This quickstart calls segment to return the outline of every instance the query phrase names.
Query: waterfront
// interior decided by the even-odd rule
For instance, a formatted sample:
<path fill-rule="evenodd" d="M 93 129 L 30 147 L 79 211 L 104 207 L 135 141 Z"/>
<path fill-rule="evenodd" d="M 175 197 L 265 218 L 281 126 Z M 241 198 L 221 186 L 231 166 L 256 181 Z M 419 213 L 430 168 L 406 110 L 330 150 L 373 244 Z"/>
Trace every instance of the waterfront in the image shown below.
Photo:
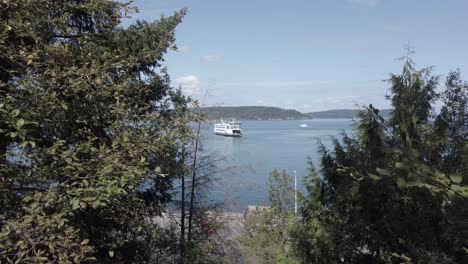
<path fill-rule="evenodd" d="M 352 119 L 315 119 L 311 120 L 251 121 L 243 121 L 244 136 L 239 138 L 226 137 L 214 135 L 212 122 L 204 124 L 201 138 L 202 146 L 205 153 L 212 153 L 213 156 L 226 158 L 218 164 L 221 171 L 218 175 L 219 180 L 215 185 L 212 191 L 211 199 L 218 201 L 226 201 L 227 208 L 238 210 L 250 204 L 261 205 L 266 205 L 268 197 L 268 187 L 267 180 L 271 171 L 275 169 L 284 170 L 291 174 L 295 171 L 297 172 L 299 190 L 302 186 L 302 177 L 308 173 L 307 157 L 310 157 L 316 164 L 319 158 L 318 151 L 319 141 L 330 147 L 332 136 L 336 136 L 345 131 L 350 133 L 352 126 Z M 307 127 L 301 127 L 301 124 L 307 124 Z"/>

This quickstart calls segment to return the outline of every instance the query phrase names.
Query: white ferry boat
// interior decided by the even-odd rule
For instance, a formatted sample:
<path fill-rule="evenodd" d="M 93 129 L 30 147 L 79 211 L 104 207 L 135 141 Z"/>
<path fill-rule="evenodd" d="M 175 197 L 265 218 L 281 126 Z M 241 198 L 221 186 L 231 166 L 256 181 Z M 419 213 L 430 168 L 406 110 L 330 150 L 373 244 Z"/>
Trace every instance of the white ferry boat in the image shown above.
<path fill-rule="evenodd" d="M 236 137 L 241 137 L 242 135 L 242 129 L 241 127 L 242 123 L 238 121 L 233 120 L 229 122 L 225 122 L 221 120 L 221 122 L 215 124 L 214 126 L 214 130 L 215 134 L 220 135 Z"/>

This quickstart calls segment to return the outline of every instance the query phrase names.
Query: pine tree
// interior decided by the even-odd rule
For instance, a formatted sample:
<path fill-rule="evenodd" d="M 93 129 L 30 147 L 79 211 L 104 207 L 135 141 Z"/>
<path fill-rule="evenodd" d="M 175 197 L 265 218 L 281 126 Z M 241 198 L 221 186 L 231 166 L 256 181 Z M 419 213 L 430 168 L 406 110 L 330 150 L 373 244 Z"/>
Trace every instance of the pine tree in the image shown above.
<path fill-rule="evenodd" d="M 447 80 L 447 90 L 443 96 L 445 105 L 439 114 L 435 114 L 433 106 L 439 95 L 435 92 L 438 84 L 438 77 L 431 74 L 430 67 L 418 71 L 408 55 L 401 74 L 390 76 L 391 93 L 388 97 L 393 107 L 391 118 L 387 121 L 379 115 L 379 111 L 370 105 L 359 114 L 354 135 L 345 134 L 339 139 L 335 139 L 333 149 L 321 148 L 320 177 L 312 175 L 307 183 L 308 194 L 302 212 L 302 223 L 292 233 L 298 254 L 305 262 L 326 263 L 463 263 L 467 258 L 466 229 L 468 187 L 461 179 L 467 162 L 464 152 L 466 148 L 466 84 L 459 80 L 459 73 L 451 73 Z"/>

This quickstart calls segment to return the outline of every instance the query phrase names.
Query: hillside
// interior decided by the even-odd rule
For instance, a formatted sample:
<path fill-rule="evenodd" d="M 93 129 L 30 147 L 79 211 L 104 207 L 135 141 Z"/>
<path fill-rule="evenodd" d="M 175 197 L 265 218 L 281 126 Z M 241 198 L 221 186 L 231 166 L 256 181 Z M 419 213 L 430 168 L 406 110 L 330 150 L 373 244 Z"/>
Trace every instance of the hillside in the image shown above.
<path fill-rule="evenodd" d="M 311 118 L 352 118 L 356 117 L 359 110 L 355 109 L 337 109 L 335 110 L 331 110 L 307 113 L 305 114 Z M 380 114 L 384 117 L 388 117 L 390 114 L 391 109 L 382 109 L 381 111 L 380 109 Z"/>
<path fill-rule="evenodd" d="M 245 120 L 284 120 L 305 119 L 318 118 L 316 119 L 335 118 L 355 118 L 359 110 L 355 109 L 339 109 L 315 112 L 303 113 L 290 109 L 284 109 L 276 107 L 256 106 L 235 106 L 229 107 L 206 107 L 201 109 L 207 114 L 207 119 L 212 120 L 234 118 Z M 390 113 L 391 109 L 381 109 L 380 114 L 384 117 L 388 117 Z"/>
<path fill-rule="evenodd" d="M 206 114 L 209 120 L 213 120 L 225 118 L 225 119 L 233 117 L 243 120 L 277 120 L 300 119 L 307 119 L 311 118 L 306 115 L 295 110 L 285 109 L 275 107 L 255 106 L 240 106 L 238 107 L 206 107 L 202 109 Z"/>

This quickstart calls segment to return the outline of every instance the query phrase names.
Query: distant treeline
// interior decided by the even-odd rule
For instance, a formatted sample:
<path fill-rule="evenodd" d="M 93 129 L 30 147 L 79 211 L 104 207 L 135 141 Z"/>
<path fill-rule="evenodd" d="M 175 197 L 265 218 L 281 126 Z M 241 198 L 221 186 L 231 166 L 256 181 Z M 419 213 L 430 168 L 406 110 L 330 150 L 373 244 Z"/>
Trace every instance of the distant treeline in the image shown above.
<path fill-rule="evenodd" d="M 355 118 L 359 112 L 361 110 L 355 109 L 337 109 L 335 110 L 331 110 L 307 113 L 305 114 L 311 118 Z M 384 117 L 388 117 L 391 113 L 391 109 L 383 109 L 381 110 L 380 110 L 379 114 Z"/>
<path fill-rule="evenodd" d="M 241 106 L 237 107 L 206 107 L 202 109 L 207 115 L 207 119 L 211 120 L 224 119 L 234 118 L 244 120 L 277 120 L 300 119 L 309 119 L 310 117 L 302 113 L 295 110 L 276 108 L 278 107 L 252 106 Z"/>
<path fill-rule="evenodd" d="M 276 107 L 256 106 L 234 106 L 230 107 L 205 107 L 201 110 L 207 114 L 207 119 L 211 120 L 235 118 L 245 120 L 284 120 L 299 119 L 322 118 L 352 118 L 356 117 L 359 111 L 358 109 L 342 109 L 322 111 L 318 112 L 302 113 L 296 110 L 290 109 L 284 109 Z M 384 109 L 380 111 L 380 115 L 384 117 L 389 116 L 391 109 Z"/>

